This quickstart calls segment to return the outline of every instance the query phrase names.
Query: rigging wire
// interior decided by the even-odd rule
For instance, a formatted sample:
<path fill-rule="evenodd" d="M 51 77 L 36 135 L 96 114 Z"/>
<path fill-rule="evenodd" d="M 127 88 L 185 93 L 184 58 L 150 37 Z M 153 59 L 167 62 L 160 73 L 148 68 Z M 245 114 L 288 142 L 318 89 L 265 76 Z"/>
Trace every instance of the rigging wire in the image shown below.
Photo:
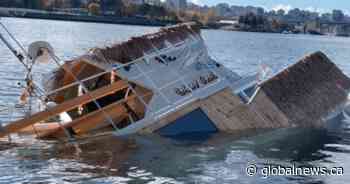
<path fill-rule="evenodd" d="M 32 59 L 26 51 L 23 46 L 12 34 L 2 22 L 0 22 L 0 24 L 2 27 L 7 33 L 15 43 L 19 46 L 23 53 L 24 53 L 30 58 L 28 59 Z"/>
<path fill-rule="evenodd" d="M 32 58 L 24 48 L 23 46 L 15 37 L 9 30 L 1 21 L 0 24 L 0 25 L 5 31 L 9 36 L 16 44 L 20 49 L 25 54 L 26 58 L 12 46 L 8 40 L 0 33 L 0 38 L 10 50 L 16 57 L 19 61 L 25 68 L 27 72 L 25 79 L 27 86 L 26 88 L 31 92 L 35 92 L 35 90 L 37 90 L 39 94 L 44 94 L 44 91 L 37 85 L 35 83 L 32 78 L 32 70 L 34 63 L 35 62 L 28 62 L 33 59 Z M 24 62 L 24 59 L 27 59 L 27 62 Z"/>

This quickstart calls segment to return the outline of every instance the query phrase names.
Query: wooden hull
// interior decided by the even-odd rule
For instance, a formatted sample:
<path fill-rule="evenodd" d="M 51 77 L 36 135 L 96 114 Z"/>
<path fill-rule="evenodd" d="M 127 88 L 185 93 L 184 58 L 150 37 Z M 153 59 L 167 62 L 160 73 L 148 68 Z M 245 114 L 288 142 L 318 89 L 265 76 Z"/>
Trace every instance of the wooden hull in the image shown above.
<path fill-rule="evenodd" d="M 60 129 L 60 124 L 56 122 L 53 122 L 49 123 L 38 123 L 20 130 L 18 133 L 23 134 L 28 134 L 37 135 L 37 137 L 41 137 L 45 135 L 50 132 Z"/>

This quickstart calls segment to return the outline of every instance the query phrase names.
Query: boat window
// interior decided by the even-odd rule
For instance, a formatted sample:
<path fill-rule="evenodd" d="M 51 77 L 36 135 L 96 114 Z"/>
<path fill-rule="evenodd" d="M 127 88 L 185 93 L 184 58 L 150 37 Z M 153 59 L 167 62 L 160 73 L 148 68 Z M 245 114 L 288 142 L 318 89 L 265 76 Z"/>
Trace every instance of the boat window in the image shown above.
<path fill-rule="evenodd" d="M 253 96 L 256 90 L 256 86 L 255 85 L 253 86 L 248 88 L 244 90 L 244 92 L 246 95 L 247 96 L 250 98 Z"/>
<path fill-rule="evenodd" d="M 240 97 L 241 101 L 245 103 L 246 104 L 248 103 L 253 96 L 255 92 L 257 89 L 256 85 L 254 85 L 239 92 L 238 96 Z"/>
<path fill-rule="evenodd" d="M 174 56 L 170 56 L 163 54 L 159 55 L 161 56 L 156 56 L 155 59 L 156 61 L 162 64 L 168 65 L 170 63 L 174 61 L 176 61 L 177 58 Z"/>
<path fill-rule="evenodd" d="M 243 103 L 246 103 L 244 104 L 248 103 L 249 99 L 245 93 L 244 92 L 240 92 L 238 95 Z"/>

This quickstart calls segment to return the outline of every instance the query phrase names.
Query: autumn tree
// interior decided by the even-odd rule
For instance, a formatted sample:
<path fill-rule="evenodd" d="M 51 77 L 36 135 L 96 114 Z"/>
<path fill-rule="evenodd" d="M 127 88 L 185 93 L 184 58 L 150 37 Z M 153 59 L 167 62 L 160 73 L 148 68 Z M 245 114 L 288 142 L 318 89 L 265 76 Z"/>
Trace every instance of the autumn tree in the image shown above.
<path fill-rule="evenodd" d="M 212 9 L 209 9 L 207 13 L 202 16 L 201 22 L 205 25 L 209 24 L 210 23 L 215 22 L 217 20 L 217 16 L 214 9 L 210 8 Z"/>
<path fill-rule="evenodd" d="M 271 26 L 273 30 L 275 30 L 279 29 L 280 25 L 280 23 L 275 19 L 273 19 L 271 23 Z"/>
<path fill-rule="evenodd" d="M 88 10 L 90 14 L 95 15 L 99 15 L 100 13 L 100 5 L 98 3 L 94 2 L 90 3 L 88 6 Z"/>
<path fill-rule="evenodd" d="M 128 4 L 130 5 L 125 5 L 125 7 L 121 10 L 122 12 L 120 13 L 124 16 L 132 16 L 136 14 L 137 14 L 138 10 L 138 6 L 137 6 L 133 4 Z"/>

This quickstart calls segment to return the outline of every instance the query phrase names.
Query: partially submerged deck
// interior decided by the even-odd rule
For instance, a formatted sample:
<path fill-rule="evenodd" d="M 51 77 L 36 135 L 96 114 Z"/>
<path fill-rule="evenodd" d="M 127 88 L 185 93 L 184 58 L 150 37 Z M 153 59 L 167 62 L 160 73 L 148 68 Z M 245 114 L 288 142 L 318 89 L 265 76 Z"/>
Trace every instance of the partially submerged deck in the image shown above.
<path fill-rule="evenodd" d="M 304 58 L 275 76 L 259 85 L 256 95 L 247 103 L 243 101 L 238 95 L 234 94 L 232 88 L 226 88 L 213 94 L 206 98 L 197 100 L 172 113 L 158 121 L 142 129 L 140 132 L 145 133 L 150 133 L 155 132 L 173 123 L 178 119 L 200 108 L 220 131 L 229 132 L 234 132 L 251 129 L 263 129 L 302 126 L 307 127 L 319 127 L 325 125 L 324 118 L 335 110 L 344 105 L 347 100 L 348 94 L 350 87 L 350 79 L 346 76 L 320 51 Z M 200 124 L 200 122 L 187 122 L 193 124 Z"/>

